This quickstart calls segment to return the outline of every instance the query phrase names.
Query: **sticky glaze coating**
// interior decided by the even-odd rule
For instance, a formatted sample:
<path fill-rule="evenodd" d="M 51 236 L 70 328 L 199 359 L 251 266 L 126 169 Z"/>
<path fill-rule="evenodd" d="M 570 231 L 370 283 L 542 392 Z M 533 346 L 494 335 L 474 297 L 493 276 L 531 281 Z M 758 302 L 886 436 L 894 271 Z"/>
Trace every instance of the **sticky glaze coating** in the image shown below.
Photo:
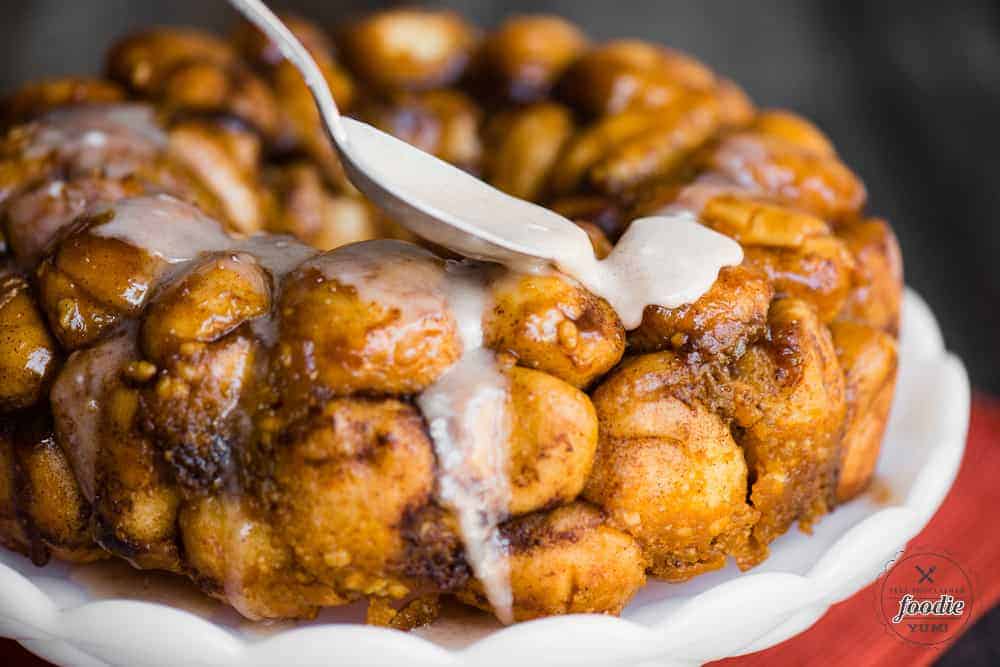
<path fill-rule="evenodd" d="M 577 612 L 618 613 L 649 576 L 677 582 L 723 566 L 729 557 L 745 569 L 766 559 L 769 543 L 796 523 L 805 528 L 864 490 L 873 472 L 894 389 L 902 277 L 899 250 L 889 224 L 865 213 L 865 189 L 819 129 L 789 111 L 758 111 L 740 89 L 683 53 L 632 39 L 594 45 L 577 27 L 553 16 L 516 16 L 485 34 L 450 12 L 397 8 L 326 31 L 298 17 L 286 18 L 318 62 L 341 108 L 516 195 L 553 208 L 585 228 L 599 257 L 607 254 L 633 218 L 684 210 L 743 245 L 745 261 L 725 270 L 697 302 L 674 308 L 649 306 L 639 326 L 627 333 L 610 305 L 559 273 L 521 274 L 479 266 L 481 318 L 456 301 L 454 257 L 419 245 L 347 183 L 300 77 L 263 36 L 244 23 L 227 40 L 192 29 L 154 29 L 128 37 L 109 50 L 105 79 L 76 78 L 29 84 L 0 104 L 0 543 L 43 564 L 51 558 L 82 562 L 112 557 L 182 575 L 249 618 L 309 618 L 323 607 L 373 599 L 371 618 L 398 628 L 430 617 L 430 596 L 445 595 L 490 610 L 455 511 L 442 499 L 444 465 L 418 398 L 467 354 L 470 335 L 494 356 L 505 393 L 507 506 L 501 526 L 514 620 Z"/>

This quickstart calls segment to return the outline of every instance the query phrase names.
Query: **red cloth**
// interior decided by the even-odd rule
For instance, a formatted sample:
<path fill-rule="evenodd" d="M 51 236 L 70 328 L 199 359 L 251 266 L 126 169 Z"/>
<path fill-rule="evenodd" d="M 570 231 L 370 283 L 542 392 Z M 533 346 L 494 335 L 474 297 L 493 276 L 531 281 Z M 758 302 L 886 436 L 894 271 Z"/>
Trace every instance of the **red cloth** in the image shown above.
<path fill-rule="evenodd" d="M 975 597 L 972 611 L 976 619 L 1000 601 L 1000 574 L 995 566 L 1000 560 L 1000 532 L 986 524 L 1000 503 L 1000 426 L 1000 399 L 976 395 L 973 401 L 968 447 L 956 483 L 939 511 L 920 535 L 911 542 L 916 547 L 938 547 L 946 549 L 972 578 Z M 950 644 L 925 647 L 910 645 L 885 631 L 876 614 L 871 586 L 835 606 L 809 630 L 776 647 L 748 656 L 711 663 L 712 667 L 753 667 L 779 664 L 812 665 L 827 667 L 870 665 L 917 667 L 931 664 Z M 12 641 L 0 640 L 0 666 L 38 667 L 48 664 L 36 658 Z"/>

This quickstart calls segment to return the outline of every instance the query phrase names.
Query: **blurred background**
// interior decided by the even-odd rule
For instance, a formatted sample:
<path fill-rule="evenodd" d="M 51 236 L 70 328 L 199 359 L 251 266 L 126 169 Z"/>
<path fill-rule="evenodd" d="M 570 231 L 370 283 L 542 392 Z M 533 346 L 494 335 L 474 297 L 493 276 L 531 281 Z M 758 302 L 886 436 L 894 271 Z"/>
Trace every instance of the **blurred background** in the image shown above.
<path fill-rule="evenodd" d="M 556 12 L 580 24 L 595 40 L 625 36 L 651 39 L 690 52 L 719 72 L 739 82 L 760 106 L 788 107 L 812 119 L 833 139 L 844 159 L 867 183 L 871 211 L 889 219 L 901 239 L 908 283 L 928 299 L 941 322 L 948 347 L 963 357 L 976 387 L 1000 395 L 1000 223 L 995 219 L 1000 203 L 1000 49 L 1000 4 L 994 0 L 950 2 L 810 0 L 663 0 L 656 2 L 577 0 L 456 0 L 424 3 L 455 8 L 487 28 L 512 12 Z M 236 19 L 222 0 L 179 0 L 139 2 L 132 0 L 4 0 L 0 32 L 0 92 L 7 92 L 28 78 L 100 72 L 104 49 L 119 35 L 150 24 L 187 24 L 224 30 Z M 943 664 L 997 664 L 1000 654 L 1000 613 L 994 611 L 943 658 Z M 293 11 L 329 26 L 368 10 L 400 3 L 347 0 L 272 0 L 272 7 Z"/>

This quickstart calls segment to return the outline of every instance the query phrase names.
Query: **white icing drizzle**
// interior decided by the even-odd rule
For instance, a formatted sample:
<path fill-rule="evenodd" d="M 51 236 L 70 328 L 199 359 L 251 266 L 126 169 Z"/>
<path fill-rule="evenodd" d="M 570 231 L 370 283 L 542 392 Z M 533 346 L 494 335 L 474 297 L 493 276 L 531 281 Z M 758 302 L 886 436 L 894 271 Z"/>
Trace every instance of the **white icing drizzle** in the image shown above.
<path fill-rule="evenodd" d="M 446 268 L 448 279 L 448 305 L 457 323 L 464 351 L 469 351 L 483 347 L 483 318 L 487 309 L 490 305 L 487 282 L 489 268 L 481 263 L 468 261 L 447 261 Z"/>
<path fill-rule="evenodd" d="M 103 106 L 87 106 L 51 112 L 38 121 L 36 129 L 24 151 L 26 159 L 37 159 L 53 154 L 66 163 L 70 172 L 85 172 L 100 170 L 110 178 L 117 179 L 131 174 L 165 147 L 168 139 L 157 123 L 152 108 L 138 103 Z"/>
<path fill-rule="evenodd" d="M 174 266 L 174 270 L 165 273 L 155 288 L 162 289 L 165 283 L 184 276 L 188 265 L 204 254 L 230 252 L 234 259 L 244 254 L 249 255 L 272 276 L 272 303 L 276 301 L 276 294 L 284 277 L 305 262 L 317 256 L 318 251 L 287 235 L 259 235 L 243 238 L 232 237 L 215 221 L 190 204 L 165 193 L 124 199 L 92 209 L 94 214 L 113 212 L 110 220 L 91 228 L 90 233 L 103 237 L 118 239 Z M 277 340 L 277 326 L 272 312 L 253 321 L 250 326 L 265 344 L 270 345 Z"/>
<path fill-rule="evenodd" d="M 90 233 L 101 237 L 118 239 L 170 264 L 187 263 L 206 253 L 222 252 L 249 253 L 278 280 L 306 261 L 318 255 L 318 251 L 287 235 L 264 234 L 247 237 L 231 236 L 214 220 L 189 203 L 163 193 L 121 199 L 92 209 L 91 214 L 114 213 L 109 220 L 90 229 Z"/>
<path fill-rule="evenodd" d="M 675 200 L 658 211 L 656 215 L 672 215 L 680 213 L 688 213 L 694 215 L 700 215 L 709 202 L 717 197 L 728 196 L 756 196 L 762 194 L 759 187 L 754 183 L 738 183 L 727 176 L 716 172 L 708 172 L 698 176 L 695 180 L 681 188 Z"/>
<path fill-rule="evenodd" d="M 290 236 L 282 235 L 257 235 L 235 242 L 232 249 L 240 252 L 244 252 L 254 256 L 259 264 L 270 273 L 277 286 L 285 276 L 308 260 L 316 256 L 318 251 Z"/>
<path fill-rule="evenodd" d="M 548 262 L 578 280 L 591 291 L 609 301 L 627 329 L 639 326 L 645 305 L 677 306 L 695 301 L 711 286 L 722 267 L 742 262 L 742 249 L 737 242 L 704 226 L 692 216 L 682 214 L 634 220 L 607 259 L 597 261 L 588 236 L 580 227 L 551 211 L 500 192 L 467 173 L 366 124 L 344 118 L 347 140 L 341 144 L 348 169 L 358 186 L 418 234 L 466 256 L 522 270 Z"/>
<path fill-rule="evenodd" d="M 302 264 L 302 270 L 315 269 L 328 279 L 355 290 L 359 299 L 364 302 L 375 303 L 399 314 L 391 326 L 374 329 L 368 335 L 386 337 L 379 345 L 394 350 L 395 360 L 405 366 L 416 362 L 415 355 L 422 353 L 418 347 L 397 345 L 413 329 L 421 326 L 429 318 L 437 317 L 447 310 L 444 262 L 425 249 L 402 241 L 381 239 L 351 244 L 318 256 Z"/>
<path fill-rule="evenodd" d="M 317 269 L 328 279 L 353 288 L 361 301 L 374 302 L 399 311 L 402 328 L 445 310 L 446 300 L 444 263 L 431 252 L 407 242 L 381 239 L 354 243 L 320 255 L 302 264 L 302 270 Z"/>
<path fill-rule="evenodd" d="M 26 269 L 36 266 L 40 257 L 58 232 L 94 204 L 122 196 L 124 189 L 120 182 L 100 179 L 80 178 L 68 182 L 57 180 L 17 194 L 6 202 L 4 214 L 7 219 L 7 241 L 19 264 Z"/>
<path fill-rule="evenodd" d="M 188 262 L 205 252 L 216 252 L 234 249 L 235 240 L 227 234 L 219 224 L 188 203 L 166 194 L 121 199 L 93 210 L 98 215 L 108 211 L 113 212 L 113 216 L 109 221 L 91 228 L 91 233 L 97 236 L 121 240 L 170 264 L 176 264 Z"/>
<path fill-rule="evenodd" d="M 751 175 L 751 169 L 766 164 L 768 157 L 767 148 L 762 138 L 745 134 L 735 134 L 724 139 L 715 151 L 714 159 L 720 171 L 735 179 L 740 186 L 753 190 L 759 187 Z"/>
<path fill-rule="evenodd" d="M 633 221 L 605 260 L 597 260 L 592 253 L 565 257 L 558 265 L 575 277 L 591 291 L 603 297 L 614 307 L 626 329 L 633 329 L 641 324 L 645 306 L 658 305 L 671 308 L 694 302 L 710 289 L 722 267 L 739 264 L 744 256 L 738 243 L 703 226 L 688 212 L 673 215 L 643 218 Z"/>
<path fill-rule="evenodd" d="M 465 556 L 475 576 L 479 580 L 498 619 L 505 624 L 513 621 L 508 544 L 500 532 L 500 523 L 507 518 L 511 492 L 506 470 L 511 419 L 509 411 L 509 379 L 498 365 L 494 352 L 483 347 L 482 321 L 488 302 L 483 267 L 466 263 L 449 263 L 449 306 L 458 326 L 464 347 L 462 357 L 416 399 L 428 424 L 439 468 L 438 500 L 456 513 L 465 547 Z"/>
<path fill-rule="evenodd" d="M 504 623 L 512 622 L 512 598 L 508 546 L 498 528 L 507 515 L 510 493 L 506 472 L 507 444 L 510 430 L 508 407 L 509 382 L 497 365 L 494 352 L 479 347 L 465 353 L 462 358 L 419 396 L 417 402 L 427 421 L 435 447 L 439 471 L 438 500 L 456 513 L 464 542 L 466 559 L 483 588 L 497 617 Z"/>
<path fill-rule="evenodd" d="M 316 250 L 288 236 L 263 235 L 250 237 L 239 242 L 236 248 L 241 252 L 249 253 L 271 276 L 272 311 L 268 315 L 256 318 L 250 325 L 253 332 L 266 346 L 273 346 L 277 341 L 279 332 L 276 315 L 274 311 L 277 307 L 277 296 L 280 292 L 281 284 L 286 275 L 317 254 Z"/>
<path fill-rule="evenodd" d="M 463 345 L 463 356 L 415 400 L 427 421 L 438 464 L 437 499 L 456 514 L 465 548 L 465 557 L 500 619 L 510 621 L 511 599 L 507 548 L 498 527 L 507 516 L 510 494 L 506 471 L 509 425 L 509 381 L 498 366 L 493 352 L 483 348 L 482 320 L 488 303 L 485 265 L 466 262 L 444 262 L 429 251 L 409 243 L 392 240 L 372 240 L 346 246 L 304 262 L 301 270 L 317 269 L 327 279 L 354 289 L 361 301 L 375 303 L 399 313 L 385 334 L 402 338 L 413 327 L 446 311 L 451 313 Z"/>
<path fill-rule="evenodd" d="M 96 487 L 96 467 L 101 435 L 99 431 L 106 385 L 136 354 L 134 327 L 91 348 L 73 353 L 60 372 L 51 390 L 51 403 L 59 442 L 71 465 L 84 497 L 93 503 Z"/>

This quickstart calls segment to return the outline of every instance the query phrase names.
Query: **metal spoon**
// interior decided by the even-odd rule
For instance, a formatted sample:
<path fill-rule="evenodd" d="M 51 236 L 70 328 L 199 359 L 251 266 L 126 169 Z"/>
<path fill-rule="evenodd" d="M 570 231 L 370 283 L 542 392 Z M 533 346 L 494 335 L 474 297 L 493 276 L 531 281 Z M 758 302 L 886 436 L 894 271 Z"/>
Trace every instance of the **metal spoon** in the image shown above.
<path fill-rule="evenodd" d="M 228 0 L 230 4 L 272 40 L 285 58 L 301 72 L 318 108 L 325 129 L 337 151 L 353 184 L 374 203 L 415 234 L 465 256 L 517 266 L 536 266 L 540 263 L 553 263 L 567 270 L 580 264 L 581 253 L 592 255 L 589 239 L 581 228 L 553 211 L 507 195 L 465 172 L 365 123 L 341 116 L 324 77 L 311 55 L 279 18 L 261 0 Z"/>

